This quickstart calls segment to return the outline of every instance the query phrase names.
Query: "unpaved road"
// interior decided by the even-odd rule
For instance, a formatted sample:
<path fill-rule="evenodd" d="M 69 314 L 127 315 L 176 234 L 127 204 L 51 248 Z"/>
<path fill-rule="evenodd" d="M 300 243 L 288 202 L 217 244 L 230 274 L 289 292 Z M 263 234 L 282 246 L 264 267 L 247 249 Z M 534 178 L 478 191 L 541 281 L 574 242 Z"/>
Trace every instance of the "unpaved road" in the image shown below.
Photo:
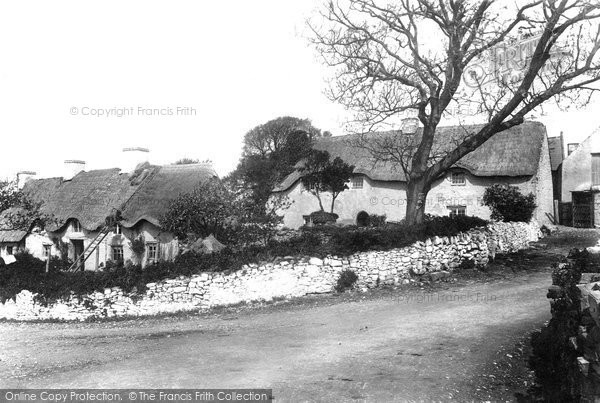
<path fill-rule="evenodd" d="M 379 401 L 473 399 L 514 400 L 515 391 L 526 389 L 525 356 L 519 355 L 519 344 L 551 317 L 546 293 L 550 280 L 550 256 L 566 247 L 550 245 L 547 249 L 528 252 L 515 259 L 500 261 L 484 275 L 461 278 L 455 283 L 438 283 L 432 287 L 377 291 L 364 296 L 358 293 L 342 296 L 322 296 L 257 308 L 226 309 L 209 314 L 98 323 L 71 324 L 43 323 L 34 324 L 0 323 L 0 387 L 196 388 L 255 387 L 273 388 L 276 401 Z"/>

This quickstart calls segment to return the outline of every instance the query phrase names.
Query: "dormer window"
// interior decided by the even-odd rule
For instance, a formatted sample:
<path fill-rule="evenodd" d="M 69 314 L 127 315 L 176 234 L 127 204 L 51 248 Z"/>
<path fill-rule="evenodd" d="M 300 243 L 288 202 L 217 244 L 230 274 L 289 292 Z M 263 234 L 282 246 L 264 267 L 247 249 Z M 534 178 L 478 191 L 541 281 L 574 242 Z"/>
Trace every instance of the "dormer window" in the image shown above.
<path fill-rule="evenodd" d="M 451 182 L 453 186 L 458 186 L 465 185 L 466 181 L 464 172 L 452 172 L 451 175 Z"/>
<path fill-rule="evenodd" d="M 352 178 L 352 189 L 362 189 L 363 187 L 363 177 L 361 176 L 356 176 Z"/>
<path fill-rule="evenodd" d="M 73 220 L 72 225 L 73 232 L 82 232 L 82 228 L 80 222 L 77 220 Z"/>

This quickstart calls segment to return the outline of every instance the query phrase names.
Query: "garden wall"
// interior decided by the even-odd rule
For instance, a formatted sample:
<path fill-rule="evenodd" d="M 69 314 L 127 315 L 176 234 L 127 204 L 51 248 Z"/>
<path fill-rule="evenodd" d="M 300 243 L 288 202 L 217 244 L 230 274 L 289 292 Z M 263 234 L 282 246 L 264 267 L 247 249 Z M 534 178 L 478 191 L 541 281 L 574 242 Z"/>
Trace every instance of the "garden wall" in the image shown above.
<path fill-rule="evenodd" d="M 141 316 L 181 311 L 189 311 L 258 300 L 271 300 L 277 297 L 297 297 L 309 294 L 332 292 L 340 272 L 346 269 L 354 270 L 358 276 L 357 287 L 364 290 L 382 285 L 406 284 L 422 276 L 443 277 L 458 267 L 462 261 L 471 260 L 478 264 L 484 265 L 499 252 L 511 252 L 527 248 L 530 241 L 537 241 L 539 234 L 539 228 L 536 222 L 529 223 L 494 223 L 483 229 L 476 229 L 451 237 L 435 237 L 406 247 L 384 251 L 361 252 L 345 257 L 329 257 L 322 259 L 311 257 L 283 257 L 262 265 L 250 264 L 237 271 L 212 272 L 147 284 L 147 290 L 142 294 L 126 294 L 118 287 L 82 296 L 75 296 L 44 306 L 37 302 L 34 294 L 25 290 L 18 294 L 15 299 L 0 305 L 0 318 L 23 320 L 59 319 L 64 320 L 84 320 L 92 317 Z"/>

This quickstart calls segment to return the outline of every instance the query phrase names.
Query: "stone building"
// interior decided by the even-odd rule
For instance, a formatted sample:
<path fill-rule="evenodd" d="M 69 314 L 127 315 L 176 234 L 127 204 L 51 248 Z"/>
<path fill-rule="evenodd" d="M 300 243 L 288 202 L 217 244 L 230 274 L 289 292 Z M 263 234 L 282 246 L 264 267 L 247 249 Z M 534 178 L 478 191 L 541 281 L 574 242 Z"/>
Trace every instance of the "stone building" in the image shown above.
<path fill-rule="evenodd" d="M 39 246 L 33 243 L 25 246 L 33 255 L 48 254 L 57 255 L 66 254 L 72 260 L 86 252 L 89 256 L 82 267 L 88 270 L 96 270 L 110 261 L 130 261 L 144 265 L 157 260 L 172 260 L 179 252 L 178 242 L 172 234 L 161 229 L 160 220 L 168 209 L 171 202 L 180 194 L 189 191 L 202 182 L 218 177 L 211 166 L 200 164 L 155 166 L 145 162 L 131 172 L 124 172 L 118 168 L 86 171 L 80 170 L 71 177 L 29 180 L 23 190 L 34 201 L 41 203 L 41 211 L 52 219 L 45 226 L 44 237 L 51 246 L 49 251 L 41 251 Z M 120 218 L 118 225 L 107 226 L 107 220 Z M 25 238 L 25 242 L 36 234 L 29 232 Z M 73 165 L 73 160 L 66 163 Z"/>
<path fill-rule="evenodd" d="M 562 173 L 561 196 L 563 204 L 561 210 L 564 214 L 561 223 L 578 227 L 593 227 L 600 224 L 600 129 L 597 129 L 579 145 L 571 150 L 569 154 L 562 162 Z"/>
<path fill-rule="evenodd" d="M 553 214 L 553 187 L 547 135 L 544 125 L 538 122 L 528 121 L 520 125 L 497 134 L 476 150 L 462 158 L 442 177 L 435 181 L 426 201 L 426 213 L 437 215 L 465 215 L 478 216 L 488 220 L 491 210 L 482 204 L 482 197 L 486 187 L 498 183 L 517 186 L 523 193 L 532 192 L 536 197 L 537 208 L 534 217 L 541 223 L 550 222 L 549 215 Z M 355 135 L 320 138 L 315 145 L 316 149 L 328 151 L 332 157 L 340 157 L 347 163 L 355 166 L 354 175 L 348 185 L 349 189 L 341 193 L 336 200 L 334 212 L 339 215 L 338 224 L 360 224 L 368 219 L 369 215 L 385 215 L 388 221 L 399 221 L 404 218 L 406 206 L 406 179 L 402 170 L 391 163 L 375 162 L 370 151 L 363 147 L 356 147 Z M 283 211 L 284 225 L 290 228 L 297 228 L 305 224 L 304 216 L 319 209 L 317 198 L 302 187 L 300 171 L 296 170 L 274 189 L 274 194 L 288 197 L 292 203 L 290 207 Z M 464 135 L 465 131 L 477 130 L 477 126 L 452 126 L 439 128 L 434 149 L 441 151 L 453 147 L 457 138 Z M 330 205 L 329 195 L 325 195 L 324 205 Z M 392 134 L 400 137 L 403 132 L 399 131 Z"/>

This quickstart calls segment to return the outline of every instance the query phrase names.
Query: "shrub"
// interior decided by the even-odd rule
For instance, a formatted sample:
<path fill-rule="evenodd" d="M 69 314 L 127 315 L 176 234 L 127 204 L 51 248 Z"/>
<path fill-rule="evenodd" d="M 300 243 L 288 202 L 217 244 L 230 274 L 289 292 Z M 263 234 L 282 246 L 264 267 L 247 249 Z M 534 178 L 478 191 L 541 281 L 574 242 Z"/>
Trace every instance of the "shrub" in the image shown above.
<path fill-rule="evenodd" d="M 310 214 L 311 222 L 316 225 L 322 225 L 334 223 L 336 222 L 339 216 L 336 214 L 323 211 L 317 211 Z"/>
<path fill-rule="evenodd" d="M 527 195 L 523 195 L 516 186 L 496 184 L 485 189 L 483 197 L 483 203 L 491 209 L 491 219 L 509 222 L 519 221 L 522 222 L 530 222 L 536 207 L 535 200 L 535 196 L 531 193 Z"/>
<path fill-rule="evenodd" d="M 334 288 L 336 292 L 341 293 L 348 289 L 352 288 L 358 279 L 357 275 L 353 270 L 346 269 L 340 273 L 340 275 Z"/>
<path fill-rule="evenodd" d="M 386 215 L 376 215 L 374 214 L 369 216 L 369 225 L 373 227 L 380 227 L 386 224 Z"/>

